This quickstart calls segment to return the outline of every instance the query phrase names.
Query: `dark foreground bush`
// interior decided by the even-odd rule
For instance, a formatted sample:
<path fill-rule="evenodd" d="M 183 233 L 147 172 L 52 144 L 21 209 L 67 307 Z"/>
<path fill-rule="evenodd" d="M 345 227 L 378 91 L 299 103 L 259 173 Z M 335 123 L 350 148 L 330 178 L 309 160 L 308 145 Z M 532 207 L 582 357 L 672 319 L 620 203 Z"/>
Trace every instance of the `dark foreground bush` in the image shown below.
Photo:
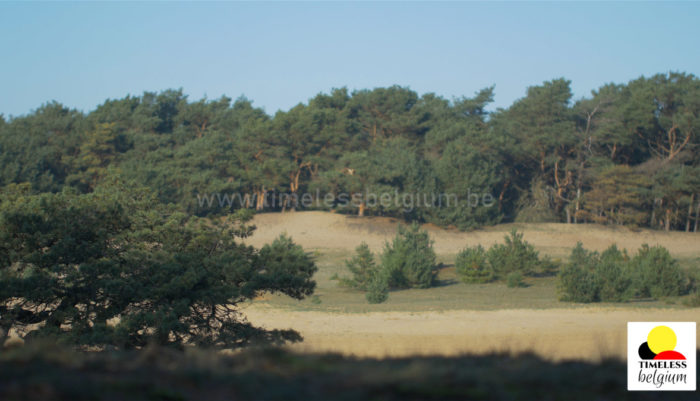
<path fill-rule="evenodd" d="M 576 362 L 553 363 L 529 354 L 513 356 L 498 354 L 479 356 L 398 358 L 385 360 L 346 358 L 333 354 L 299 355 L 276 349 L 250 349 L 230 356 L 194 349 L 182 352 L 159 348 L 150 348 L 140 351 L 109 353 L 77 353 L 46 347 L 3 351 L 0 355 L 0 400 L 73 400 L 287 400 L 291 401 L 340 400 L 495 400 L 671 400 L 666 392 L 635 393 L 626 391 L 626 365 L 623 361 L 607 360 L 600 363 Z M 678 392 L 673 394 L 673 401 L 697 400 L 696 392 Z"/>
<path fill-rule="evenodd" d="M 77 346 L 90 347 L 139 348 L 151 343 L 180 347 L 191 345 L 230 348 L 261 342 L 299 341 L 301 335 L 291 330 L 263 330 L 239 319 L 237 305 L 265 293 L 280 293 L 300 300 L 311 295 L 316 285 L 312 278 L 317 268 L 312 256 L 285 235 L 257 250 L 241 242 L 254 231 L 247 223 L 253 215 L 243 210 L 217 221 L 185 215 L 157 202 L 154 194 L 115 183 L 96 188 L 92 194 L 81 195 L 68 191 L 56 194 L 24 195 L 0 193 L 0 345 L 10 331 L 16 333 L 26 341 L 49 339 Z"/>

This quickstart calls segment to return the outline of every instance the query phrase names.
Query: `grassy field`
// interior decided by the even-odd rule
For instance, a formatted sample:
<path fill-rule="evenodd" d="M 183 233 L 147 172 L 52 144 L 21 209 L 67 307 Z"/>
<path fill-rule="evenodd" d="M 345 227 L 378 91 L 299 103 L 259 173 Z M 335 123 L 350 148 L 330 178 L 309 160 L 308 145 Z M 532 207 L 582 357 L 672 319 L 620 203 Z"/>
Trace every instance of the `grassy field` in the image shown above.
<path fill-rule="evenodd" d="M 643 243 L 665 246 L 685 269 L 700 269 L 700 233 L 663 232 L 596 225 L 537 224 L 504 224 L 467 233 L 428 225 L 424 226 L 431 234 L 441 267 L 438 276 L 438 285 L 429 289 L 392 291 L 386 304 L 369 305 L 361 292 L 340 287 L 333 277 L 348 275 L 344 261 L 352 256 L 357 245 L 365 241 L 378 257 L 385 243 L 393 237 L 400 222 L 396 219 L 376 217 L 361 218 L 324 212 L 297 212 L 283 214 L 277 213 L 256 215 L 254 222 L 258 229 L 249 242 L 259 247 L 282 233 L 290 234 L 294 240 L 316 255 L 319 270 L 315 277 L 318 285 L 315 296 L 302 301 L 293 300 L 283 296 L 269 296 L 261 300 L 272 306 L 295 310 L 358 313 L 385 311 L 420 311 L 524 309 L 581 308 L 587 305 L 559 302 L 556 277 L 527 278 L 525 288 L 508 288 L 505 283 L 473 284 L 461 283 L 455 272 L 454 263 L 457 253 L 466 246 L 480 245 L 487 247 L 498 242 L 513 228 L 523 232 L 526 240 L 534 245 L 541 255 L 547 255 L 558 263 L 565 263 L 576 242 L 581 241 L 589 249 L 601 251 L 614 243 L 633 254 Z M 666 308 L 683 306 L 685 296 L 660 301 L 644 300 L 620 304 L 596 304 L 602 306 L 629 308 Z"/>
<path fill-rule="evenodd" d="M 410 289 L 390 292 L 389 302 L 373 305 L 367 303 L 363 292 L 339 286 L 337 280 L 332 280 L 334 276 L 349 276 L 344 261 L 352 256 L 352 250 L 316 250 L 318 270 L 315 277 L 318 286 L 313 297 L 300 301 L 283 296 L 267 296 L 255 302 L 263 301 L 271 306 L 303 311 L 317 311 L 351 313 L 359 313 L 389 311 L 411 311 L 415 312 L 461 310 L 535 309 L 570 308 L 587 308 L 585 304 L 562 302 L 558 300 L 557 277 L 525 278 L 527 286 L 522 288 L 508 288 L 504 282 L 481 284 L 466 284 L 460 281 L 454 267 L 455 254 L 438 255 L 438 260 L 441 265 L 437 278 L 437 286 L 427 289 Z M 666 308 L 682 306 L 688 296 L 659 300 L 639 300 L 627 303 L 601 303 L 596 305 L 625 308 Z M 688 267 L 700 265 L 697 259 L 685 259 L 681 264 Z"/>
<path fill-rule="evenodd" d="M 634 253 L 643 243 L 664 245 L 687 269 L 697 269 L 700 264 L 700 234 L 670 233 L 593 225 L 539 224 L 507 224 L 466 233 L 427 225 L 441 266 L 438 276 L 438 285 L 432 288 L 392 291 L 386 304 L 368 304 L 362 292 L 341 287 L 331 277 L 347 275 L 344 260 L 352 256 L 355 247 L 364 240 L 376 254 L 381 252 L 385 242 L 395 236 L 398 220 L 383 218 L 360 218 L 320 212 L 257 215 L 254 221 L 259 230 L 248 242 L 259 247 L 282 233 L 290 234 L 295 241 L 316 254 L 319 271 L 315 276 L 318 286 L 314 296 L 298 301 L 282 296 L 266 296 L 245 306 L 243 311 L 252 323 L 269 328 L 292 328 L 304 335 L 305 341 L 290 348 L 302 352 L 332 352 L 365 357 L 390 357 L 420 355 L 458 355 L 462 353 L 481 354 L 492 352 L 533 352 L 546 359 L 557 361 L 575 359 L 598 361 L 608 358 L 625 358 L 626 321 L 695 321 L 700 314 L 700 309 L 685 306 L 688 296 L 658 300 L 637 300 L 626 303 L 579 304 L 559 301 L 556 277 L 527 278 L 525 288 L 508 288 L 504 283 L 466 284 L 459 281 L 453 265 L 457 253 L 466 246 L 482 245 L 486 247 L 500 241 L 513 228 L 519 229 L 541 254 L 564 263 L 574 245 L 580 240 L 587 248 L 602 251 L 613 243 Z"/>

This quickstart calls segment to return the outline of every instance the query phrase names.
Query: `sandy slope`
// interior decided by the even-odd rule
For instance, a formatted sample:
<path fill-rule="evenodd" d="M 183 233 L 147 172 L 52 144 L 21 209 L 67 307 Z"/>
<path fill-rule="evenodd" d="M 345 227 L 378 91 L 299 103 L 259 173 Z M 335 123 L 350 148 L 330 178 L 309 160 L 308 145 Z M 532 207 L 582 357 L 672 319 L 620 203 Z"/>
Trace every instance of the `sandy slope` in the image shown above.
<path fill-rule="evenodd" d="M 381 312 L 361 314 L 350 314 L 283 310 L 263 304 L 256 304 L 245 309 L 244 313 L 253 324 L 269 328 L 292 328 L 304 335 L 305 341 L 290 347 L 300 351 L 332 351 L 349 355 L 379 357 L 423 354 L 454 355 L 462 353 L 485 353 L 491 351 L 523 352 L 528 350 L 551 360 L 574 359 L 599 360 L 603 357 L 626 358 L 626 322 L 631 321 L 696 321 L 700 314 L 700 309 L 669 310 L 663 309 L 607 309 L 595 307 L 580 309 L 473 311 L 414 312 Z"/>
<path fill-rule="evenodd" d="M 602 250 L 615 243 L 620 247 L 635 251 L 642 244 L 647 243 L 651 245 L 659 244 L 665 246 L 676 257 L 697 257 L 700 252 L 700 233 L 663 232 L 646 230 L 635 232 L 623 227 L 614 228 L 596 225 L 575 225 L 544 223 L 523 225 L 511 224 L 497 226 L 465 233 L 455 230 L 446 230 L 430 225 L 425 225 L 435 242 L 436 253 L 445 254 L 455 254 L 467 245 L 481 244 L 487 246 L 502 241 L 505 233 L 515 226 L 525 234 L 525 239 L 534 244 L 541 252 L 562 256 L 567 255 L 578 240 L 582 242 L 587 249 Z M 325 212 L 289 212 L 287 213 L 271 213 L 255 215 L 253 223 L 259 228 L 249 240 L 250 244 L 257 246 L 270 242 L 281 233 L 285 232 L 292 236 L 296 242 L 309 249 L 353 249 L 363 241 L 367 242 L 373 250 L 377 251 L 381 249 L 385 241 L 392 238 L 400 221 L 391 218 L 371 217 L 362 218 Z"/>

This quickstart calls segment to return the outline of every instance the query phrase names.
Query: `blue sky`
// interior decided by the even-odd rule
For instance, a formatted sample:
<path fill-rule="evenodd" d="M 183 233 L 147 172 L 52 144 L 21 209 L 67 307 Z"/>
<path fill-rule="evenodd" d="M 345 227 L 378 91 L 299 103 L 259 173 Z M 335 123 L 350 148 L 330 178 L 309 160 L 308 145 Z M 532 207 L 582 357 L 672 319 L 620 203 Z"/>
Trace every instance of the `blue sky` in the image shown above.
<path fill-rule="evenodd" d="M 561 76 L 571 80 L 576 99 L 607 82 L 625 82 L 636 77 L 672 70 L 700 74 L 700 3 L 636 3 L 512 3 L 436 2 L 336 3 L 122 3 L 0 3 L 0 115 L 23 115 L 52 99 L 87 112 L 105 100 L 181 86 L 190 99 L 246 96 L 271 114 L 338 86 L 359 89 L 398 84 L 422 93 L 433 92 L 445 97 L 470 96 L 479 89 L 496 84 L 494 107 L 506 107 L 524 94 L 527 87 Z"/>

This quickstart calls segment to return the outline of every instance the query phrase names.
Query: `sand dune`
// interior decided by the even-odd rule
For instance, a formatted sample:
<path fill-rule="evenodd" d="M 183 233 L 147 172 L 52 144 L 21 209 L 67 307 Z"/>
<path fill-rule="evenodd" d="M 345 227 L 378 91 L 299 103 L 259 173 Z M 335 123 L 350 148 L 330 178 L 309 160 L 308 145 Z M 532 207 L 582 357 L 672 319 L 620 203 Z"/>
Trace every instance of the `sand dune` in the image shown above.
<path fill-rule="evenodd" d="M 652 245 L 658 244 L 667 248 L 674 256 L 679 258 L 697 256 L 700 251 L 700 233 L 666 232 L 646 230 L 633 231 L 627 228 L 595 225 L 572 225 L 553 223 L 541 224 L 508 224 L 491 227 L 470 232 L 462 232 L 452 229 L 443 229 L 430 224 L 424 225 L 434 239 L 436 252 L 440 254 L 455 254 L 466 246 L 479 244 L 486 246 L 502 241 L 505 234 L 515 227 L 524 233 L 526 239 L 544 253 L 559 256 L 566 256 L 579 240 L 587 249 L 603 250 L 612 244 L 633 251 L 645 243 Z M 325 212 L 306 212 L 268 213 L 256 215 L 253 222 L 259 228 L 248 241 L 251 245 L 260 246 L 271 241 L 280 234 L 285 232 L 293 237 L 296 242 L 309 249 L 338 249 L 351 250 L 363 241 L 367 242 L 374 252 L 381 249 L 385 241 L 392 238 L 400 221 L 396 219 L 379 217 L 358 217 Z"/>

